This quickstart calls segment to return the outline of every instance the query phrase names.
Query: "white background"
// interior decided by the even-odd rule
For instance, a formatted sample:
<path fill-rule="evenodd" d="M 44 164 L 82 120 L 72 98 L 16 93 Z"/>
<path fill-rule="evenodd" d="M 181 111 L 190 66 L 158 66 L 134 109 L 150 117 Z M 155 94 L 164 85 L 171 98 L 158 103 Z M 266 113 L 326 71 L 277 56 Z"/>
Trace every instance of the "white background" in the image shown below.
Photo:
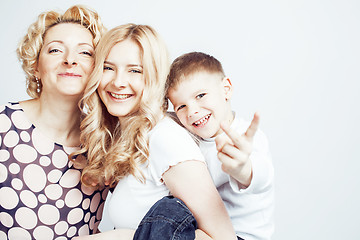
<path fill-rule="evenodd" d="M 178 1 L 156 0 L 130 1 L 84 0 L 80 1 L 20 0 L 0 0 L 0 103 L 28 99 L 25 90 L 25 78 L 15 54 L 17 43 L 40 12 L 52 9 L 64 9 L 76 3 L 83 3 L 99 12 L 107 28 L 130 22 L 152 25 L 161 34 L 167 43 L 172 59 L 183 53 L 196 50 L 212 54 L 222 62 L 226 73 L 231 79 L 235 88 L 233 107 L 239 114 L 249 120 L 257 109 L 261 114 L 261 128 L 268 135 L 276 172 L 276 229 L 273 240 L 321 239 L 327 240 L 344 239 L 360 239 L 359 225 L 360 221 L 360 127 L 359 95 L 360 87 L 360 2 L 356 0 L 301 0 L 297 1 L 281 0 L 266 0 Z"/>

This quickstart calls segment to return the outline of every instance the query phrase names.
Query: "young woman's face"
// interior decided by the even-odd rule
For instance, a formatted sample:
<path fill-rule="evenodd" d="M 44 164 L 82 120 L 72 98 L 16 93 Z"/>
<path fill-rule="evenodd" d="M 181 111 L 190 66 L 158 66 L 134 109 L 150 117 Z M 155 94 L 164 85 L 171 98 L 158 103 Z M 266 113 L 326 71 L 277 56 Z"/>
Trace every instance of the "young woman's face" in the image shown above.
<path fill-rule="evenodd" d="M 38 64 L 36 69 L 35 76 L 40 79 L 43 86 L 41 95 L 58 96 L 74 96 L 78 97 L 82 95 L 86 84 L 93 69 L 94 62 L 93 53 L 94 55 L 93 37 L 90 31 L 78 24 L 70 23 L 61 23 L 50 28 L 46 33 L 44 40 L 43 46 L 40 52 Z"/>
<path fill-rule="evenodd" d="M 113 46 L 104 62 L 104 70 L 102 79 L 97 90 L 100 97 L 110 114 L 119 118 L 120 119 L 127 116 L 132 113 L 136 112 L 139 108 L 143 92 L 145 85 L 143 73 L 143 68 L 140 55 L 141 53 L 139 46 L 134 41 L 127 39 L 127 40 L 120 42 Z"/>

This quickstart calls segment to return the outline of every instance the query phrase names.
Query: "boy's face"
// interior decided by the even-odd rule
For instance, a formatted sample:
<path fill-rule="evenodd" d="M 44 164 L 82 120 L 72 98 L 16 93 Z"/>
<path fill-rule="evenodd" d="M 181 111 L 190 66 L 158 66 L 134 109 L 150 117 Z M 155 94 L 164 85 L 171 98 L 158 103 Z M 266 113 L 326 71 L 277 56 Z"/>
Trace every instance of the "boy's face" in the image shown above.
<path fill-rule="evenodd" d="M 171 101 L 174 106 L 174 110 L 181 123 L 191 132 L 203 138 L 210 138 L 215 137 L 222 132 L 219 124 L 224 121 L 232 122 L 233 117 L 229 101 L 232 91 L 232 86 L 230 80 L 227 78 L 223 78 L 218 74 L 204 72 L 200 72 L 188 76 L 177 84 L 175 88 L 171 88 L 168 93 L 169 100 Z"/>

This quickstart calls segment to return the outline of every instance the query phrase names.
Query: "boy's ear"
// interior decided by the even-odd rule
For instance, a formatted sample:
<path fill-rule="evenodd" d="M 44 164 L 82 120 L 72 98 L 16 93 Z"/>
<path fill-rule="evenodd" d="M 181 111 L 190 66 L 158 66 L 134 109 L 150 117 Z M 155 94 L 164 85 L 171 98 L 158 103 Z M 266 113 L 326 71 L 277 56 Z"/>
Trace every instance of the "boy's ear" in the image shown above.
<path fill-rule="evenodd" d="M 228 100 L 230 100 L 232 96 L 233 91 L 233 87 L 231 82 L 229 78 L 228 77 L 224 77 L 222 81 L 223 86 L 225 95 L 225 99 Z"/>

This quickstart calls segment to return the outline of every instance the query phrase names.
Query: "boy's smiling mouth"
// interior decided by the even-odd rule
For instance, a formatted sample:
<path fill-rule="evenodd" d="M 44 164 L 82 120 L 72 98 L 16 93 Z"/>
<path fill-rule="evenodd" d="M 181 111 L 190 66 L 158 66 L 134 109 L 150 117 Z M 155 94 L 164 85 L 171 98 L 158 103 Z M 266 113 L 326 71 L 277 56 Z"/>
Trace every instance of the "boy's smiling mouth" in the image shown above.
<path fill-rule="evenodd" d="M 192 125 L 196 127 L 201 127 L 205 125 L 208 121 L 211 115 L 212 114 L 209 114 L 200 119 L 194 122 Z"/>

